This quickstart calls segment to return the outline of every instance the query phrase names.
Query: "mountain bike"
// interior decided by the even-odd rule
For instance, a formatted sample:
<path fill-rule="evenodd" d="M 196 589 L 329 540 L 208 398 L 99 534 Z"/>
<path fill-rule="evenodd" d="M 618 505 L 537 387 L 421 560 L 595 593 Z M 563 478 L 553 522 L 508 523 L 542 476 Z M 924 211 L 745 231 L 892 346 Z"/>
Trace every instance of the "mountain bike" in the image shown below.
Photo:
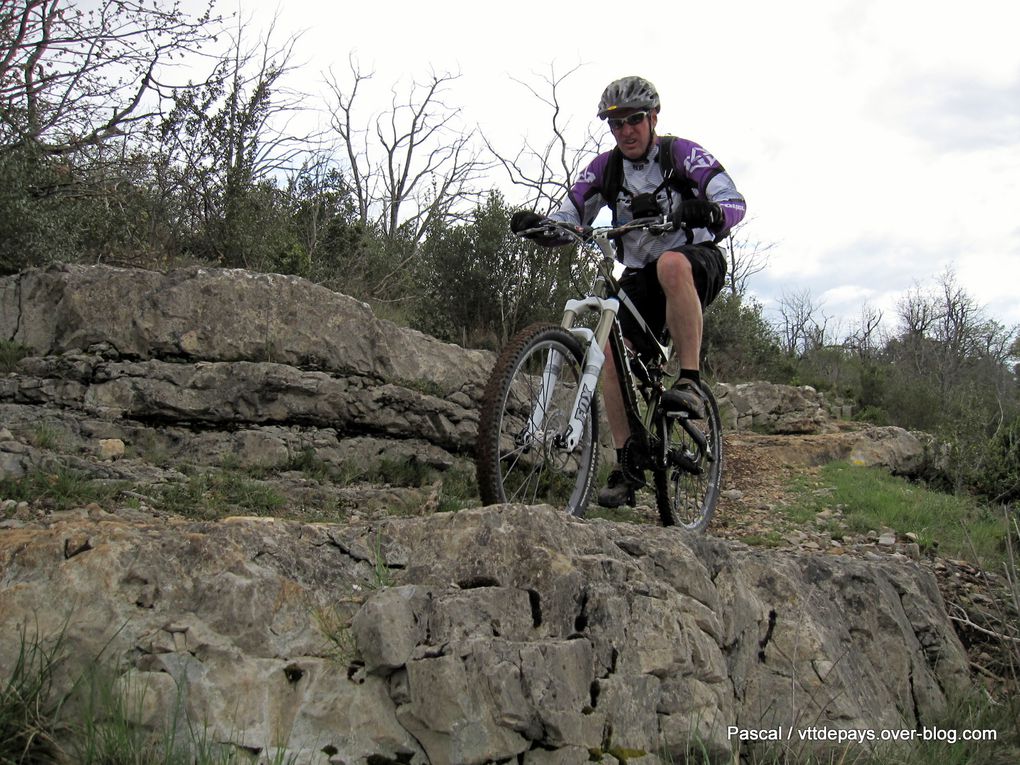
<path fill-rule="evenodd" d="M 673 348 L 667 332 L 658 334 L 648 326 L 613 274 L 615 259 L 613 240 L 640 228 L 657 235 L 672 230 L 672 223 L 645 217 L 617 227 L 590 228 L 550 221 L 520 234 L 577 242 L 580 251 L 595 262 L 595 280 L 583 298 L 567 300 L 561 324 L 538 323 L 522 329 L 500 353 L 483 395 L 475 458 L 478 483 L 484 505 L 512 502 L 560 506 L 573 516 L 584 517 L 599 469 L 599 404 L 596 392 L 605 359 L 605 347 L 613 354 L 631 433 L 621 464 L 626 474 L 634 477 L 651 470 L 656 504 L 662 524 L 703 531 L 709 523 L 719 496 L 723 462 L 722 437 L 718 406 L 707 384 L 701 384 L 705 417 L 699 420 L 687 411 L 669 411 L 660 400 L 675 375 Z M 621 309 L 632 314 L 644 337 L 632 345 L 624 342 L 617 314 Z M 583 317 L 594 317 L 594 328 L 582 324 Z"/>

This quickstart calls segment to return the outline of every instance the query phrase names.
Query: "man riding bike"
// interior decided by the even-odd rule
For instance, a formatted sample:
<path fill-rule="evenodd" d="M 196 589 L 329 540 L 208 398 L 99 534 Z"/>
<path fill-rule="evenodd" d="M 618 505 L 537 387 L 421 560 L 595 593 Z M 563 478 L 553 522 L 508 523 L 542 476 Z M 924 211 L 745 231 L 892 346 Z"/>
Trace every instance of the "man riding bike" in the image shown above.
<path fill-rule="evenodd" d="M 642 217 L 665 215 L 674 222 L 674 231 L 660 236 L 644 231 L 629 232 L 617 243 L 617 258 L 625 267 L 620 285 L 655 332 L 668 328 L 680 361 L 681 372 L 672 389 L 663 394 L 663 403 L 677 410 L 686 410 L 692 418 L 705 418 L 700 382 L 700 355 L 704 309 L 716 298 L 724 283 L 727 260 L 717 245 L 745 215 L 745 201 L 720 163 L 700 145 L 690 140 L 655 134 L 661 99 L 653 85 L 642 77 L 630 76 L 614 81 L 602 92 L 597 117 L 607 120 L 617 147 L 594 158 L 568 193 L 566 201 L 549 218 L 578 225 L 591 225 L 602 206 L 610 206 L 615 226 Z M 618 462 L 597 500 L 605 508 L 635 503 L 634 491 L 644 485 L 644 468 L 628 444 L 631 435 L 612 355 L 607 347 L 603 396 Z M 519 211 L 510 222 L 514 233 L 536 228 L 543 218 L 531 211 Z M 639 336 L 628 312 L 620 312 L 621 326 L 625 339 Z M 554 240 L 543 243 L 554 245 L 563 243 Z"/>

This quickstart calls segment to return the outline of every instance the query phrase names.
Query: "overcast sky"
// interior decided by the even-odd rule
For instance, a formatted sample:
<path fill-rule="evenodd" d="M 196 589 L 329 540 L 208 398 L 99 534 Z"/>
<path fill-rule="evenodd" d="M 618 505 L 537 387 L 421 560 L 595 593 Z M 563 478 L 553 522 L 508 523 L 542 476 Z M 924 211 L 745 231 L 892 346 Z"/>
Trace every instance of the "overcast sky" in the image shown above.
<path fill-rule="evenodd" d="M 516 79 L 539 85 L 553 65 L 559 74 L 581 65 L 563 84 L 562 103 L 578 135 L 590 126 L 603 129 L 594 116 L 598 97 L 609 80 L 636 73 L 655 82 L 663 102 L 658 129 L 699 141 L 727 167 L 748 202 L 750 238 L 775 243 L 768 270 L 753 279 L 751 288 L 769 304 L 784 291 L 809 290 L 831 316 L 853 316 L 864 299 L 892 315 L 897 298 L 914 285 L 928 286 L 949 265 L 962 285 L 1000 322 L 1020 324 L 1020 44 L 1020 4 L 1004 0 L 978 0 L 949 4 L 918 0 L 741 0 L 658 3 L 521 1 L 492 5 L 463 0 L 349 2 L 240 0 L 239 9 L 261 27 L 278 11 L 280 33 L 304 31 L 298 51 L 309 92 L 325 69 L 344 75 L 350 51 L 375 75 L 369 96 L 384 108 L 393 85 L 428 77 L 430 70 L 460 72 L 446 99 L 461 108 L 466 127 L 478 126 L 504 151 L 516 150 L 525 135 L 540 143 L 548 137 L 548 114 Z M 504 176 L 492 179 L 514 197 Z"/>

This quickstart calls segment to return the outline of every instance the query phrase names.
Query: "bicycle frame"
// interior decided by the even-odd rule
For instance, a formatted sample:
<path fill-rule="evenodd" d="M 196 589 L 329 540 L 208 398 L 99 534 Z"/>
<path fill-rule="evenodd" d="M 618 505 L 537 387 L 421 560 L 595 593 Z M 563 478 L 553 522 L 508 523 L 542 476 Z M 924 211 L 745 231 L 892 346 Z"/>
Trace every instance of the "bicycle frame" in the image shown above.
<path fill-rule="evenodd" d="M 673 343 L 648 324 L 614 276 L 615 256 L 612 240 L 638 228 L 652 235 L 673 230 L 672 224 L 657 218 L 647 218 L 600 230 L 546 219 L 518 234 L 554 245 L 577 242 L 595 270 L 594 281 L 581 297 L 566 301 L 559 327 L 540 320 L 518 333 L 498 358 L 485 390 L 480 416 L 475 462 L 481 497 L 486 504 L 516 501 L 563 503 L 570 514 L 583 518 L 600 468 L 600 422 L 595 394 L 609 356 L 617 378 L 603 391 L 610 395 L 614 426 L 628 426 L 628 438 L 617 458 L 617 470 L 627 482 L 626 497 L 606 495 L 605 504 L 639 506 L 637 492 L 649 487 L 664 527 L 676 525 L 699 531 L 707 527 L 718 499 L 723 465 L 723 443 L 717 403 L 706 385 L 692 386 L 704 408 L 681 395 L 676 400 L 666 392 L 677 372 Z M 627 317 L 628 336 L 625 342 L 621 321 Z"/>
<path fill-rule="evenodd" d="M 632 315 L 648 342 L 647 347 L 656 349 L 653 367 L 663 369 L 672 356 L 672 340 L 664 346 L 650 328 L 612 274 L 616 256 L 609 237 L 618 229 L 592 230 L 590 239 L 581 240 L 583 245 L 596 244 L 603 255 L 598 267 L 599 274 L 589 295 L 581 299 L 573 299 L 566 302 L 561 326 L 579 339 L 586 348 L 582 370 L 567 426 L 557 437 L 556 446 L 569 453 L 576 448 L 583 434 L 583 424 L 588 414 L 606 358 L 603 348 L 608 345 L 614 361 L 632 434 L 637 434 L 646 448 L 654 407 L 647 407 L 643 418 L 639 415 L 638 390 L 618 320 L 618 314 L 621 308 Z M 557 352 L 551 351 L 545 365 L 541 390 L 536 404 L 525 430 L 525 435 L 530 439 L 540 431 L 563 360 Z M 595 329 L 574 326 L 577 318 L 589 313 L 599 313 L 599 319 Z M 646 403 L 650 403 L 653 389 L 662 393 L 661 375 L 655 381 L 648 377 L 642 381 L 648 388 L 644 396 Z M 580 240 L 575 232 L 570 232 Z"/>

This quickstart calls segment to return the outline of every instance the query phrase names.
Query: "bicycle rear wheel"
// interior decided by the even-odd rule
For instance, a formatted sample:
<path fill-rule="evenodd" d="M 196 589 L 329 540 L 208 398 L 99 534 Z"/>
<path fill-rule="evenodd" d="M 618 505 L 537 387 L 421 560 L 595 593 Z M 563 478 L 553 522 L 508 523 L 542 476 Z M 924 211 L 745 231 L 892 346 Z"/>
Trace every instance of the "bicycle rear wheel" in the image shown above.
<path fill-rule="evenodd" d="M 722 430 L 717 403 L 708 387 L 702 384 L 705 401 L 706 417 L 703 421 L 688 419 L 681 413 L 660 413 L 656 420 L 656 439 L 660 452 L 656 455 L 654 477 L 657 508 L 664 526 L 678 526 L 697 531 L 704 531 L 710 523 L 719 496 L 723 466 Z"/>
<path fill-rule="evenodd" d="M 583 516 L 590 497 L 597 462 L 598 420 L 597 398 L 593 391 L 591 404 L 583 421 L 583 431 L 576 447 L 568 453 L 564 446 L 564 438 L 583 368 L 583 350 L 577 339 L 566 330 L 551 324 L 535 324 L 521 331 L 499 357 L 484 394 L 476 446 L 476 469 L 481 498 L 485 505 L 507 502 L 542 503 L 563 507 L 572 515 Z"/>

